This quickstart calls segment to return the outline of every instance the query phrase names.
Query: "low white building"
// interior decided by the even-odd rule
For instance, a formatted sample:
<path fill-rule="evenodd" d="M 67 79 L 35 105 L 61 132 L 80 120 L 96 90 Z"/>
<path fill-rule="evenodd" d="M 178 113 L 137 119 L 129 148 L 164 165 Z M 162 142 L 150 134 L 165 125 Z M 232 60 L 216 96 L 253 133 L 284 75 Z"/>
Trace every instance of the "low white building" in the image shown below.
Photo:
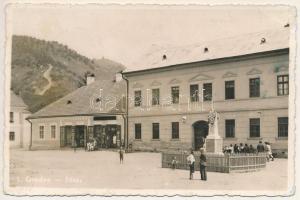
<path fill-rule="evenodd" d="M 9 122 L 10 124 L 8 136 L 9 142 L 9 146 L 12 148 L 28 148 L 29 144 L 30 127 L 30 123 L 25 119 L 30 115 L 30 113 L 27 106 L 24 102 L 21 97 L 17 96 L 12 90 L 10 93 L 11 99 L 10 103 L 10 107 Z"/>
<path fill-rule="evenodd" d="M 124 128 L 123 130 L 125 120 L 126 86 L 124 81 L 112 80 L 106 80 L 96 81 L 94 76 L 87 77 L 87 85 L 80 88 L 60 99 L 54 102 L 28 117 L 28 119 L 31 123 L 31 135 L 30 140 L 31 142 L 30 149 L 51 149 L 70 148 L 75 146 L 85 148 L 89 140 L 96 139 L 98 148 L 116 148 L 125 143 Z"/>

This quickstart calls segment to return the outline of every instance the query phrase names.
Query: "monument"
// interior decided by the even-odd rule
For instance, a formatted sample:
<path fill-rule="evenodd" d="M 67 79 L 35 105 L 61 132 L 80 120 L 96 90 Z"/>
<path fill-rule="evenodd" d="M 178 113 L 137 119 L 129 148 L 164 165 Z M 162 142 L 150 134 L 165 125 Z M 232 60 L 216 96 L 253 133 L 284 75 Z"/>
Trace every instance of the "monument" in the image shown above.
<path fill-rule="evenodd" d="M 222 152 L 223 146 L 223 139 L 224 138 L 220 137 L 218 130 L 218 122 L 219 116 L 217 112 L 212 108 L 210 112 L 209 113 L 208 117 L 209 131 L 205 141 L 206 143 L 205 147 L 207 153 L 212 153 L 223 154 L 223 150 Z"/>

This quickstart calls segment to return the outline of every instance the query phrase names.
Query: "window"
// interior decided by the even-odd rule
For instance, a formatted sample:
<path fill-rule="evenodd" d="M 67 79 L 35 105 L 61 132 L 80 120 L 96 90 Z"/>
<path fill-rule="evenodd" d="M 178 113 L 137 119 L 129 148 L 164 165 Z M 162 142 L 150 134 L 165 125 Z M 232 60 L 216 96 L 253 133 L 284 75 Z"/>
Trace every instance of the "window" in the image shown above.
<path fill-rule="evenodd" d="M 142 100 L 142 95 L 141 90 L 136 90 L 138 91 L 134 91 L 134 103 L 135 107 L 137 107 L 141 106 Z"/>
<path fill-rule="evenodd" d="M 278 120 L 278 137 L 288 137 L 288 117 L 279 117 Z"/>
<path fill-rule="evenodd" d="M 141 139 L 141 124 L 140 123 L 136 123 L 135 126 L 135 139 L 138 139 L 136 140 Z"/>
<path fill-rule="evenodd" d="M 39 133 L 40 139 L 43 139 L 44 137 L 44 126 L 40 126 L 39 129 Z"/>
<path fill-rule="evenodd" d="M 191 102 L 198 102 L 199 100 L 199 89 L 198 84 L 192 84 L 194 85 L 190 85 L 190 98 Z"/>
<path fill-rule="evenodd" d="M 10 141 L 14 141 L 15 139 L 15 132 L 9 132 L 9 139 Z"/>
<path fill-rule="evenodd" d="M 260 137 L 260 119 L 258 118 L 254 118 L 250 119 L 250 137 Z"/>
<path fill-rule="evenodd" d="M 225 99 L 234 99 L 235 97 L 234 81 L 225 81 Z"/>
<path fill-rule="evenodd" d="M 56 126 L 55 125 L 51 125 L 51 138 L 55 139 L 54 138 L 56 137 Z"/>
<path fill-rule="evenodd" d="M 179 139 L 179 122 L 172 122 L 172 139 Z"/>
<path fill-rule="evenodd" d="M 225 120 L 225 137 L 228 138 L 234 138 L 235 136 L 235 120 L 233 119 L 227 119 L 229 120 Z"/>
<path fill-rule="evenodd" d="M 289 76 L 287 75 L 281 75 L 277 76 L 277 95 L 279 96 L 288 95 L 289 93 Z"/>
<path fill-rule="evenodd" d="M 155 139 L 159 139 L 159 123 L 153 123 L 152 126 L 152 131 L 153 137 L 151 138 Z"/>
<path fill-rule="evenodd" d="M 172 102 L 174 104 L 178 104 L 179 102 L 179 86 L 173 86 L 175 87 L 171 87 Z"/>
<path fill-rule="evenodd" d="M 160 103 L 160 91 L 157 87 L 157 89 L 152 89 L 152 105 L 159 105 Z"/>
<path fill-rule="evenodd" d="M 260 78 L 252 78 L 250 79 L 249 80 L 249 94 L 250 92 L 249 96 L 252 97 L 259 97 L 260 95 Z"/>
<path fill-rule="evenodd" d="M 13 123 L 14 121 L 14 113 L 12 112 L 10 112 L 10 123 Z"/>
<path fill-rule="evenodd" d="M 212 83 L 204 83 L 203 86 L 203 91 L 204 89 L 203 94 L 203 100 L 206 101 L 211 101 L 212 99 Z"/>

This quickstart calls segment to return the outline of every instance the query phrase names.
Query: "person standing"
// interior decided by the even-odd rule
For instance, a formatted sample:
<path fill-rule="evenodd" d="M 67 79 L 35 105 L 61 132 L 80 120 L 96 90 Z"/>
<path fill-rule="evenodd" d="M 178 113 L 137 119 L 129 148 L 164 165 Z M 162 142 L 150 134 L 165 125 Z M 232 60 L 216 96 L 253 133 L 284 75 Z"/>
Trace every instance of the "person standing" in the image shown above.
<path fill-rule="evenodd" d="M 203 148 L 201 148 L 200 151 L 201 152 L 200 159 L 200 170 L 201 180 L 206 181 L 207 179 L 206 167 L 207 165 L 207 158 L 206 156 Z"/>
<path fill-rule="evenodd" d="M 273 158 L 271 146 L 269 142 L 265 142 L 266 149 L 267 155 L 267 160 L 269 161 L 270 157 L 271 158 L 273 162 L 274 160 L 274 156 Z"/>
<path fill-rule="evenodd" d="M 262 141 L 259 141 L 259 144 L 257 146 L 257 152 L 259 153 L 263 153 L 265 151 L 264 144 L 263 146 Z"/>
<path fill-rule="evenodd" d="M 121 145 L 119 152 L 120 164 L 123 164 L 124 156 L 125 152 L 123 148 L 122 147 Z"/>
<path fill-rule="evenodd" d="M 192 150 L 190 154 L 187 158 L 187 161 L 190 168 L 190 180 L 194 179 L 193 178 L 194 168 L 195 159 L 193 151 Z"/>

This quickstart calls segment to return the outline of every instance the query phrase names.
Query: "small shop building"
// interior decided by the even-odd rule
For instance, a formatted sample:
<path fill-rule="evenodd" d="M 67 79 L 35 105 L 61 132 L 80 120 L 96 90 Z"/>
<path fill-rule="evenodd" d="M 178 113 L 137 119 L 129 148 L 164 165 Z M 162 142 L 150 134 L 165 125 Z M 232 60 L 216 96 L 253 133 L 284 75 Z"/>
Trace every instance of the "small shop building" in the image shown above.
<path fill-rule="evenodd" d="M 126 84 L 121 80 L 106 80 L 94 81 L 95 77 L 90 76 L 87 81 L 87 85 L 80 88 L 49 105 L 28 117 L 31 125 L 30 149 L 54 149 L 78 147 L 86 148 L 88 142 L 92 140 L 96 141 L 96 148 L 117 148 L 124 144 L 124 133 L 125 109 L 126 102 L 125 100 Z"/>

